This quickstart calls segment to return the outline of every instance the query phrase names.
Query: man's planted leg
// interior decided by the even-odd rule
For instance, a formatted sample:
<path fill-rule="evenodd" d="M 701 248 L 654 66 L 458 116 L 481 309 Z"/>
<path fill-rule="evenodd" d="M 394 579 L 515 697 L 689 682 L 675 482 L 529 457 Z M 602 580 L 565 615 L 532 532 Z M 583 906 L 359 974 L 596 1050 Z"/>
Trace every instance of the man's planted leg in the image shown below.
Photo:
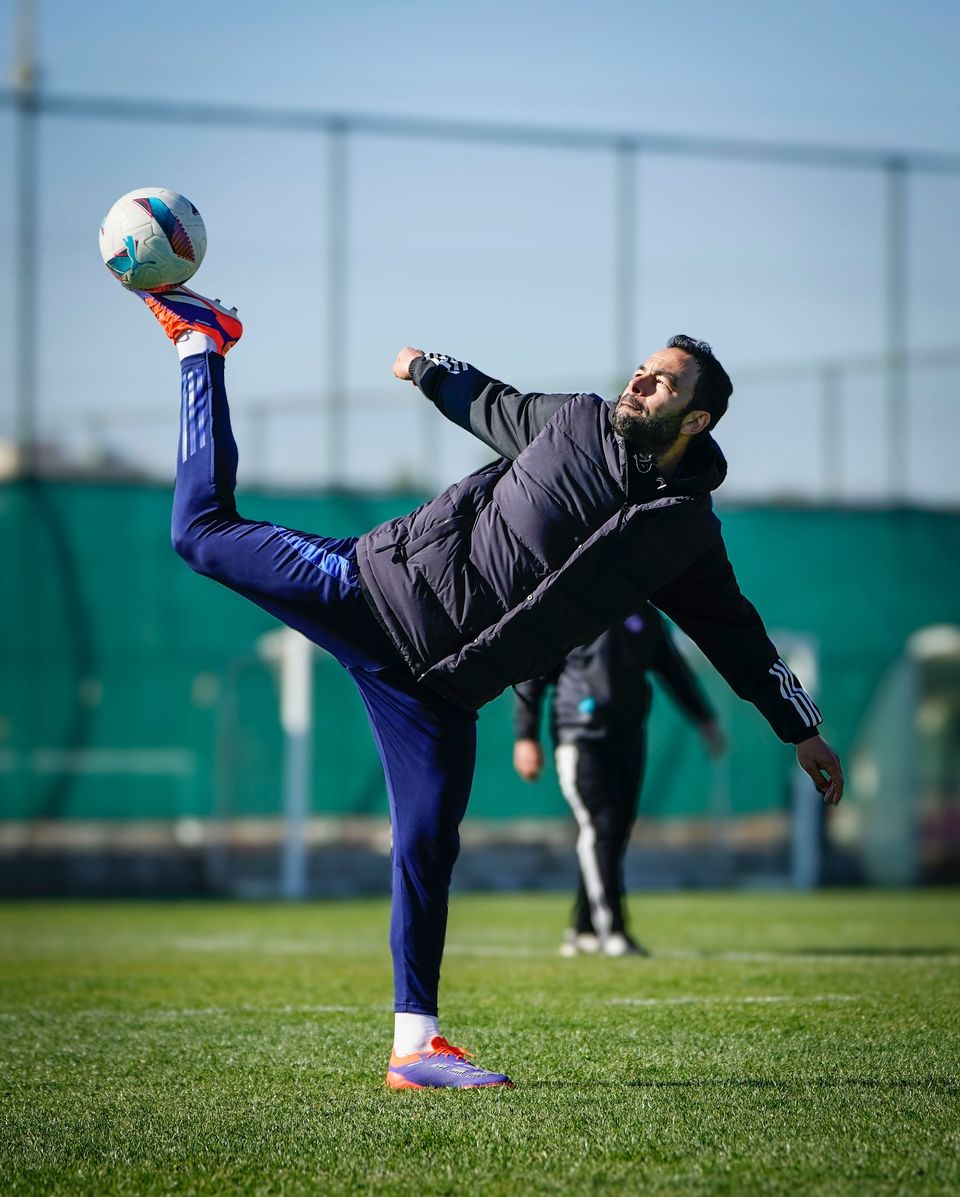
<path fill-rule="evenodd" d="M 393 1088 L 471 1088 L 510 1084 L 507 1077 L 470 1065 L 462 1049 L 453 1047 L 440 1035 L 437 1019 L 439 978 L 446 931 L 449 888 L 453 866 L 459 851 L 459 826 L 469 799 L 476 753 L 476 715 L 457 710 L 395 671 L 370 672 L 352 671 L 364 701 L 385 772 L 393 830 L 393 888 L 390 937 L 394 966 L 395 1000 L 395 1039 L 386 1083 Z"/>

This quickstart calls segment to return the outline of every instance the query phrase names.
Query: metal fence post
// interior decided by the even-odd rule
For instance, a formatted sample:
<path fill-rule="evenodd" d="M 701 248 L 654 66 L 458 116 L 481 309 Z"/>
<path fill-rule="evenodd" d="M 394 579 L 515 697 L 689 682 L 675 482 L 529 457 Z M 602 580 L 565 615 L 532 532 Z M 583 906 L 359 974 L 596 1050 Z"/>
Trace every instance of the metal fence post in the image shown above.
<path fill-rule="evenodd" d="M 833 363 L 823 363 L 820 375 L 821 421 L 821 447 L 822 479 L 824 498 L 835 500 L 840 499 L 843 460 L 842 441 L 842 380 L 841 367 Z"/>
<path fill-rule="evenodd" d="M 327 393 L 326 397 L 327 417 L 326 472 L 328 485 L 335 487 L 342 486 L 345 475 L 346 431 L 346 357 L 348 282 L 347 271 L 348 205 L 348 126 L 344 120 L 332 120 L 328 127 L 327 249 L 327 330 L 326 345 Z"/>
<path fill-rule="evenodd" d="M 636 347 L 636 308 L 637 286 L 636 273 L 638 144 L 632 139 L 622 139 L 615 145 L 615 197 L 613 263 L 614 283 L 615 373 L 621 381 L 633 372 L 638 351 Z"/>
<path fill-rule="evenodd" d="M 885 195 L 885 344 L 887 364 L 886 389 L 887 425 L 887 482 L 888 496 L 892 502 L 903 502 L 906 496 L 908 437 L 908 423 L 906 417 L 906 379 L 905 360 L 908 326 L 907 199 L 908 164 L 901 157 L 891 157 L 884 167 Z"/>
<path fill-rule="evenodd" d="M 16 217 L 15 272 L 17 293 L 14 305 L 16 436 L 21 474 L 28 476 L 35 472 L 37 443 L 36 382 L 37 343 L 37 229 L 38 185 L 37 158 L 38 82 L 35 55 L 35 9 L 32 0 L 21 0 L 18 13 L 18 60 L 15 68 L 16 140 Z"/>

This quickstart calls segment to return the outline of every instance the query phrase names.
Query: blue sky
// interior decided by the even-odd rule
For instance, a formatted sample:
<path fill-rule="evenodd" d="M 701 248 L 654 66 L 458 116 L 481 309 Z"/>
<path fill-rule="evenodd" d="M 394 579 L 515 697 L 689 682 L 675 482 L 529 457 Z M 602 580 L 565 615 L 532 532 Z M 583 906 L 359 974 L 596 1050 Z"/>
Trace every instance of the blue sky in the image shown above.
<path fill-rule="evenodd" d="M 93 6 L 39 0 L 39 42 L 44 84 L 52 92 L 228 102 L 567 126 L 960 152 L 960 84 L 956 67 L 960 6 L 946 3 L 644 3 L 536 4 L 238 3 L 161 11 L 112 0 Z M 422 415 L 388 378 L 393 351 L 407 341 L 456 353 L 523 387 L 615 390 L 611 165 L 604 156 L 361 138 L 351 148 L 350 288 L 344 299 L 352 391 L 349 466 L 354 477 L 376 482 L 413 467 Z M 158 463 L 175 371 L 147 318 L 108 279 L 94 256 L 98 220 L 117 194 L 154 181 L 189 194 L 206 216 L 211 248 L 196 283 L 238 303 L 249 327 L 230 376 L 237 407 L 272 400 L 276 410 L 318 401 L 324 389 L 325 146 L 316 138 L 56 120 L 42 124 L 42 279 L 44 354 L 40 387 L 45 426 L 66 427 L 90 409 L 118 409 L 115 446 Z M 747 495 L 812 492 L 820 469 L 816 371 L 824 357 L 877 354 L 883 346 L 882 189 L 867 173 L 742 166 L 650 157 L 641 165 L 638 220 L 637 357 L 681 329 L 708 338 L 736 376 L 764 363 L 795 362 L 802 373 L 790 385 L 742 384 L 719 436 L 732 462 L 730 489 Z M 960 245 L 956 230 L 960 179 L 918 181 L 911 191 L 910 342 L 917 350 L 960 342 Z M 949 445 L 956 442 L 958 373 L 920 370 L 910 383 L 912 493 L 932 499 L 960 499 Z M 882 399 L 874 379 L 857 377 L 846 386 L 842 418 L 844 491 L 866 496 L 882 492 Z M 319 418 L 275 415 L 259 466 L 274 478 L 304 483 L 317 475 L 323 433 Z M 435 431 L 436 481 L 450 480 L 481 457 L 459 434 Z M 14 58 L 9 5 L 0 23 L 0 62 Z M 12 119 L 0 112 L 0 161 L 12 160 Z M 0 428 L 9 421 L 10 364 L 0 372 Z M 83 303 L 52 307 L 52 284 L 64 281 Z M 0 317 L 7 328 L 13 298 L 8 273 L 0 282 Z M 13 204 L 7 191 L 0 226 L 10 244 Z"/>
<path fill-rule="evenodd" d="M 157 11 L 111 0 L 85 7 L 66 0 L 40 0 L 40 40 L 49 86 L 56 90 L 133 95 L 179 92 L 192 98 L 460 116 L 886 145 L 900 143 L 942 149 L 958 148 L 956 57 L 960 10 L 954 3 L 818 0 L 801 5 L 771 2 L 619 2 L 612 0 L 492 3 L 285 2 L 269 5 L 247 1 L 168 12 L 166 30 Z"/>

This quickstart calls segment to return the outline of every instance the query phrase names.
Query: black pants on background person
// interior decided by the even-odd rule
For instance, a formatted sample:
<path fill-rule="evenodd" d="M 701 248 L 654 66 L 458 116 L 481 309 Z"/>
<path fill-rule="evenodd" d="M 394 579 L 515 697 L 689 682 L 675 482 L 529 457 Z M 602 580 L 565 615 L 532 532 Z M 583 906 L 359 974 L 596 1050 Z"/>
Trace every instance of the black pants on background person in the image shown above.
<path fill-rule="evenodd" d="M 645 748 L 626 754 L 611 751 L 608 745 L 582 741 L 578 743 L 561 743 L 555 749 L 555 760 L 560 788 L 578 823 L 577 852 L 580 880 L 575 900 L 572 927 L 577 935 L 594 935 L 603 943 L 612 935 L 627 933 L 623 871 L 625 855 L 636 816 L 645 762 Z"/>
<path fill-rule="evenodd" d="M 559 784 L 578 824 L 577 852 L 580 878 L 571 925 L 561 948 L 563 956 L 595 951 L 611 956 L 645 954 L 645 949 L 630 937 L 626 927 L 623 863 L 636 816 L 647 750 L 646 726 L 653 698 L 649 675 L 654 673 L 689 721 L 698 728 L 707 752 L 714 757 L 724 750 L 724 737 L 714 711 L 692 669 L 677 650 L 663 618 L 650 603 L 591 642 L 574 650 L 551 672 L 515 686 L 514 733 L 514 767 L 524 780 L 535 781 L 542 773 L 541 713 L 547 706 Z"/>

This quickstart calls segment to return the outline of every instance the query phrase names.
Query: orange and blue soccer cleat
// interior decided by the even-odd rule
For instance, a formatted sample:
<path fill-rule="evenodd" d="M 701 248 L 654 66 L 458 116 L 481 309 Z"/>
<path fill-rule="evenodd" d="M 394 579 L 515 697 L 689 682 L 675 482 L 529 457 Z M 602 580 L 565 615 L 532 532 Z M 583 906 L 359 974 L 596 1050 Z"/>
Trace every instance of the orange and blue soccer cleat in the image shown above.
<path fill-rule="evenodd" d="M 213 341 L 219 354 L 226 354 L 239 340 L 243 332 L 243 327 L 236 314 L 236 309 L 227 309 L 220 305 L 219 300 L 209 300 L 185 288 L 160 293 L 134 290 L 133 293 L 142 298 L 158 320 L 169 338 L 175 342 L 183 335 L 192 331 L 205 335 Z"/>
<path fill-rule="evenodd" d="M 386 1079 L 387 1086 L 394 1089 L 416 1089 L 454 1087 L 461 1088 L 476 1088 L 492 1086 L 512 1087 L 512 1083 L 507 1076 L 482 1069 L 470 1063 L 467 1058 L 471 1053 L 452 1045 L 443 1037 L 435 1036 L 426 1050 L 399 1057 L 392 1053 Z"/>

